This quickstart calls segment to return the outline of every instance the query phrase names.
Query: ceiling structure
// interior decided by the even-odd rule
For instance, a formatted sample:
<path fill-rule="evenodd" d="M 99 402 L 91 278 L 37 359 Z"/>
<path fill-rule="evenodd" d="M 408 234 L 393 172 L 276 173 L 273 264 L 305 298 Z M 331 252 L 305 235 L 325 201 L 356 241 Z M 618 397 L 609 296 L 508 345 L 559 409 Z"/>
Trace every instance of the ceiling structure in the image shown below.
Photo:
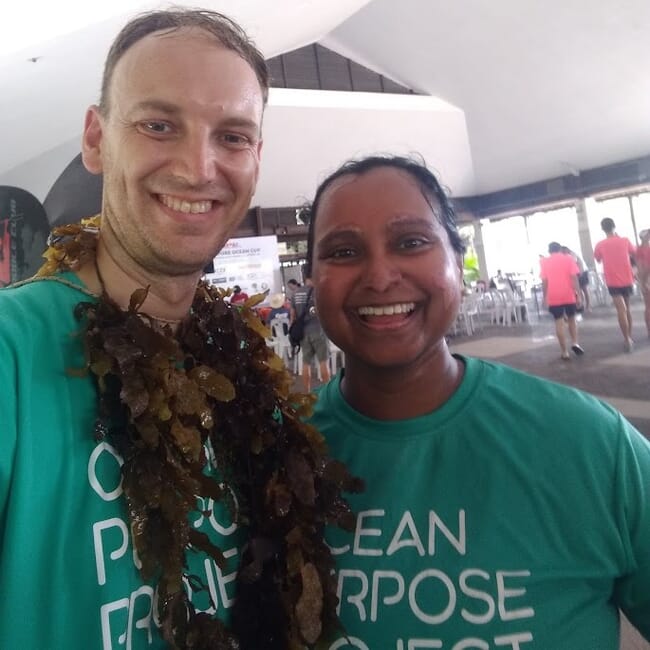
<path fill-rule="evenodd" d="M 431 97 L 273 89 L 264 123 L 264 148 L 259 186 L 253 204 L 268 207 L 298 205 L 313 194 L 317 181 L 348 157 L 377 151 L 420 152 L 455 196 L 472 196 L 559 176 L 650 154 L 650 3 L 645 0 L 621 0 L 615 5 L 584 0 L 549 3 L 545 0 L 275 0 L 203 0 L 202 5 L 231 15 L 247 29 L 267 58 L 316 42 L 407 87 Z M 25 188 L 42 201 L 61 172 L 78 152 L 85 107 L 97 100 L 103 62 L 112 38 L 131 15 L 161 4 L 116 0 L 107 8 L 74 0 L 38 1 L 8 10 L 0 55 L 0 184 Z M 37 29 L 47 25 L 47 35 Z"/>

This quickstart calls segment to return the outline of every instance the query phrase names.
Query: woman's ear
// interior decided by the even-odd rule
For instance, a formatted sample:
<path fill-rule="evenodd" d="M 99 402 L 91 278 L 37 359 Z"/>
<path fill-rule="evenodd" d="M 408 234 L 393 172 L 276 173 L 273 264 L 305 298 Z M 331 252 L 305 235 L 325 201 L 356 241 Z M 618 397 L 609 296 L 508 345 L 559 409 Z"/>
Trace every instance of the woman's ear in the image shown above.
<path fill-rule="evenodd" d="M 93 174 L 100 174 L 103 170 L 101 150 L 103 131 L 103 119 L 98 106 L 94 105 L 89 107 L 86 113 L 82 141 L 82 158 L 84 165 L 89 172 Z"/>

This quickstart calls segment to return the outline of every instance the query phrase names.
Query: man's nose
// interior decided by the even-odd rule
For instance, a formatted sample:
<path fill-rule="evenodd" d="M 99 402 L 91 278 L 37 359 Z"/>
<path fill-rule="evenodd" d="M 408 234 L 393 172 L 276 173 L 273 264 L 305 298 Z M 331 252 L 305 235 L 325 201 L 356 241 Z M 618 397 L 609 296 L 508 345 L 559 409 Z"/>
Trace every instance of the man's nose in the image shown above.
<path fill-rule="evenodd" d="M 177 175 L 181 177 L 191 186 L 199 187 L 213 182 L 217 176 L 219 163 L 219 148 L 213 137 L 209 134 L 196 133 L 184 138 L 178 148 L 176 165 Z"/>

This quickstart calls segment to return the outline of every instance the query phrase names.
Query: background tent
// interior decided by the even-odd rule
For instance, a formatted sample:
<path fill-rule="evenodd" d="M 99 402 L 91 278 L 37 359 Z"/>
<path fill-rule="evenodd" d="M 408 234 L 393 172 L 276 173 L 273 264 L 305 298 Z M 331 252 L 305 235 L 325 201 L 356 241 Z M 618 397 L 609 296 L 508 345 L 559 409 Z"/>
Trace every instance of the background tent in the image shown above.
<path fill-rule="evenodd" d="M 68 165 L 55 182 L 47 195 L 43 204 L 50 227 L 77 222 L 82 218 L 98 214 L 101 210 L 103 179 L 101 175 L 94 175 L 88 172 L 83 165 L 80 154 L 78 154 Z"/>
<path fill-rule="evenodd" d="M 45 249 L 49 230 L 49 226 L 45 211 L 40 202 L 30 192 L 11 186 L 0 186 L 0 287 L 32 276 L 43 263 L 42 255 Z"/>

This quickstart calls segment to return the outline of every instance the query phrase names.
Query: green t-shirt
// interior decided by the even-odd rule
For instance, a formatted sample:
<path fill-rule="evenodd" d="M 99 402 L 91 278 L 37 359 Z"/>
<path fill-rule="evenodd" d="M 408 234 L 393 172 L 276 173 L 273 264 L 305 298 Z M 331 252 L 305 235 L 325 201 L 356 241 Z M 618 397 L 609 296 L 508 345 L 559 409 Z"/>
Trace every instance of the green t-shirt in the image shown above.
<path fill-rule="evenodd" d="M 155 590 L 143 581 L 138 572 L 139 561 L 132 546 L 120 475 L 121 458 L 106 441 L 95 441 L 93 434 L 97 408 L 97 393 L 91 377 L 77 378 L 66 371 L 84 366 L 82 342 L 78 334 L 84 327 L 72 316 L 78 302 L 94 300 L 78 290 L 51 280 L 0 290 L 0 649 L 5 650 L 147 650 L 164 648 L 154 611 Z M 229 565 L 222 571 L 208 556 L 189 552 L 190 570 L 208 586 L 213 604 L 203 592 L 193 599 L 198 609 L 224 614 L 232 604 L 235 574 L 238 563 L 238 531 L 227 513 L 209 501 L 199 504 L 192 518 L 194 527 L 206 533 L 223 549 Z M 75 274 L 62 274 L 63 280 L 79 285 Z"/>
<path fill-rule="evenodd" d="M 584 393 L 497 365 L 465 357 L 465 378 L 451 399 L 432 414 L 404 421 L 375 421 L 355 411 L 342 399 L 339 376 L 321 390 L 312 422 L 326 437 L 332 454 L 366 481 L 366 492 L 349 497 L 357 516 L 355 532 L 330 531 L 327 538 L 336 553 L 340 615 L 346 632 L 329 649 L 410 650 L 439 647 L 448 650 L 507 648 L 550 650 L 617 650 L 619 646 L 619 607 L 642 633 L 650 639 L 650 443 L 615 411 Z"/>

